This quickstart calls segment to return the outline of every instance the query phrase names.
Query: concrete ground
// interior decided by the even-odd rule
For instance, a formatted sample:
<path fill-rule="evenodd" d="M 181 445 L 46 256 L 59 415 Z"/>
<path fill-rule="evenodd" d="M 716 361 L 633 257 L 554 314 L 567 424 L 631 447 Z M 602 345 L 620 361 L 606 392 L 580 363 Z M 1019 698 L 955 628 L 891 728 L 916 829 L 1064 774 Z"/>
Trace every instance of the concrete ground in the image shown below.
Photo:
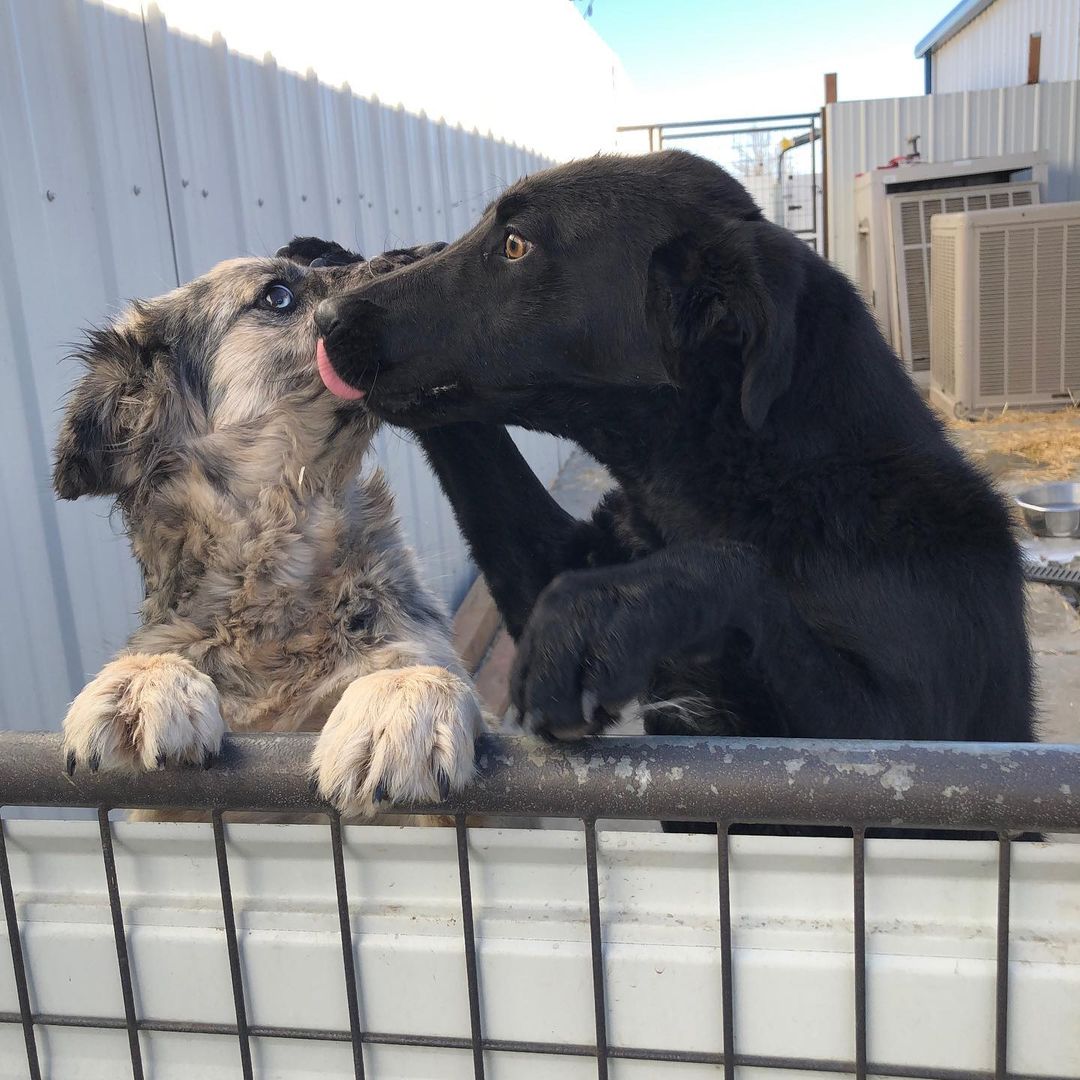
<path fill-rule="evenodd" d="M 1073 592 L 1045 585 L 1027 585 L 1030 635 L 1038 672 L 1041 739 L 1047 742 L 1080 742 L 1080 612 Z M 994 431 L 977 424 L 957 425 L 952 433 L 961 447 L 992 475 L 1002 490 L 1010 493 L 1048 476 L 1061 476 L 1060 459 L 1051 468 L 1010 451 L 1001 452 L 1000 444 L 1024 442 L 1015 436 L 1018 424 L 994 424 Z M 566 463 L 553 488 L 555 498 L 574 516 L 585 517 L 611 483 L 606 471 L 579 451 Z M 507 706 L 506 683 L 513 657 L 513 644 L 504 632 L 498 633 L 477 672 L 477 685 L 492 711 L 501 716 Z M 1049 550 L 1051 559 L 1064 562 L 1074 552 L 1073 568 L 1080 569 L 1080 540 L 1074 545 L 1045 545 L 1028 539 L 1029 554 L 1040 555 Z M 1080 475 L 1080 458 L 1073 474 Z"/>
<path fill-rule="evenodd" d="M 1080 478 L 1080 411 L 1074 409 L 1048 414 L 1005 414 L 990 422 L 954 423 L 949 429 L 958 446 L 993 478 L 1000 490 L 1010 497 L 1027 487 L 1050 480 Z M 1048 742 L 1080 742 L 1080 613 L 1075 592 L 1046 585 L 1027 585 L 1030 636 L 1038 675 L 1041 740 Z M 1080 569 L 1080 540 L 1043 540 L 1032 537 L 1024 528 L 1022 542 L 1029 556 Z"/>

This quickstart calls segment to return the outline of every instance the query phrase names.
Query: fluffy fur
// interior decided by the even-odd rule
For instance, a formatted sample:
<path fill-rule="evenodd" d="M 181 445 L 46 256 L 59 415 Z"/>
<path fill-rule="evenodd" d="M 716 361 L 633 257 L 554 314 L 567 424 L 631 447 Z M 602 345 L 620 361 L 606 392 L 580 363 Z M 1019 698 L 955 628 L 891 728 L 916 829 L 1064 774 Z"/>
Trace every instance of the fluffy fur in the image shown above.
<path fill-rule="evenodd" d="M 171 763 L 210 763 L 226 730 L 323 731 L 311 766 L 321 795 L 346 815 L 369 816 L 380 802 L 436 801 L 466 784 L 473 773 L 473 741 L 482 724 L 479 704 L 452 647 L 447 616 L 422 583 L 394 516 L 392 498 L 381 473 L 359 471 L 377 422 L 369 412 L 334 400 L 317 375 L 315 309 L 319 301 L 423 254 L 421 249 L 339 268 L 323 257 L 314 268 L 284 258 L 235 260 L 163 297 L 135 305 L 114 325 L 91 333 L 81 356 L 87 371 L 72 392 L 56 447 L 54 485 L 61 498 L 110 495 L 123 518 L 146 585 L 139 626 L 123 650 L 75 699 L 63 724 L 68 769 L 113 765 L 146 770 Z M 269 291 L 285 287 L 293 301 L 281 310 L 268 303 Z"/>
<path fill-rule="evenodd" d="M 518 645 L 511 695 L 528 728 L 568 738 L 602 729 L 627 700 L 643 699 L 649 732 L 801 737 L 1028 741 L 1033 738 L 1032 672 L 1024 622 L 1021 561 L 1004 503 L 950 442 L 900 366 L 849 281 L 790 233 L 765 221 L 746 191 L 719 167 L 679 151 L 632 158 L 600 157 L 553 169 L 517 183 L 492 205 L 474 229 L 439 253 L 321 305 L 317 318 L 337 374 L 367 392 L 371 410 L 418 433 Z M 500 427 L 505 422 L 572 438 L 606 465 L 619 483 L 589 522 L 572 521 L 548 496 Z"/>

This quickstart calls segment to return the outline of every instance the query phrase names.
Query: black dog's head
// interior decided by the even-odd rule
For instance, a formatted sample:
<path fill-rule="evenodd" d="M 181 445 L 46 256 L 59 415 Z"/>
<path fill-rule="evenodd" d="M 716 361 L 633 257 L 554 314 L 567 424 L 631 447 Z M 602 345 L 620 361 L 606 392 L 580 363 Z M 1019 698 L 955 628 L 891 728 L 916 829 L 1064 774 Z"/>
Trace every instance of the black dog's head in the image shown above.
<path fill-rule="evenodd" d="M 794 306 L 786 300 L 798 290 L 802 244 L 767 223 L 743 187 L 716 165 L 680 151 L 634 158 L 599 157 L 559 167 L 518 182 L 488 208 L 477 227 L 432 257 L 320 306 L 317 316 L 331 365 L 344 382 L 365 392 L 371 409 L 392 421 L 414 427 L 453 420 L 546 423 L 536 411 L 552 408 L 562 390 L 579 394 L 602 388 L 683 385 L 691 365 L 721 349 L 742 379 L 742 411 L 748 425 L 758 429 L 790 380 Z"/>

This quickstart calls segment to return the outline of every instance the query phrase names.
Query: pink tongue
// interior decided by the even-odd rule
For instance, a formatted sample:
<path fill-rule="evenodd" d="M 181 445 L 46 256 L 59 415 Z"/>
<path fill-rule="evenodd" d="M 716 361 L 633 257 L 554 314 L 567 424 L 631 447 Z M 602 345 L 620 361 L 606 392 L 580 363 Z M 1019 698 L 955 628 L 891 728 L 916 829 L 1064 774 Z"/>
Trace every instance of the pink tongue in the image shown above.
<path fill-rule="evenodd" d="M 365 396 L 365 392 L 346 383 L 334 370 L 327 354 L 323 340 L 319 338 L 316 355 L 318 371 L 324 384 L 331 393 L 338 397 L 349 400 L 359 400 Z"/>

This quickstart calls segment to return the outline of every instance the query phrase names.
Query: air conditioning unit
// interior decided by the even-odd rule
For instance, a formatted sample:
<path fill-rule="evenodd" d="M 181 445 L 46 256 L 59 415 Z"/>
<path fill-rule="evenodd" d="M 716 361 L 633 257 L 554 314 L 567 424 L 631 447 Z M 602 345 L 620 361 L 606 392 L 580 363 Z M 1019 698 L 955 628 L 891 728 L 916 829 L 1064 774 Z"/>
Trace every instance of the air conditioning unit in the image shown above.
<path fill-rule="evenodd" d="M 861 174 L 856 180 L 855 202 L 858 242 L 858 283 L 888 341 L 918 383 L 928 385 L 930 362 L 929 323 L 931 278 L 931 220 L 940 213 L 1038 205 L 1046 178 L 1046 166 L 1038 154 L 1018 154 L 940 163 L 911 163 Z"/>
<path fill-rule="evenodd" d="M 959 416 L 1001 407 L 1046 408 L 1080 400 L 1080 201 L 1016 208 L 937 215 L 932 224 L 931 401 L 938 407 Z"/>

